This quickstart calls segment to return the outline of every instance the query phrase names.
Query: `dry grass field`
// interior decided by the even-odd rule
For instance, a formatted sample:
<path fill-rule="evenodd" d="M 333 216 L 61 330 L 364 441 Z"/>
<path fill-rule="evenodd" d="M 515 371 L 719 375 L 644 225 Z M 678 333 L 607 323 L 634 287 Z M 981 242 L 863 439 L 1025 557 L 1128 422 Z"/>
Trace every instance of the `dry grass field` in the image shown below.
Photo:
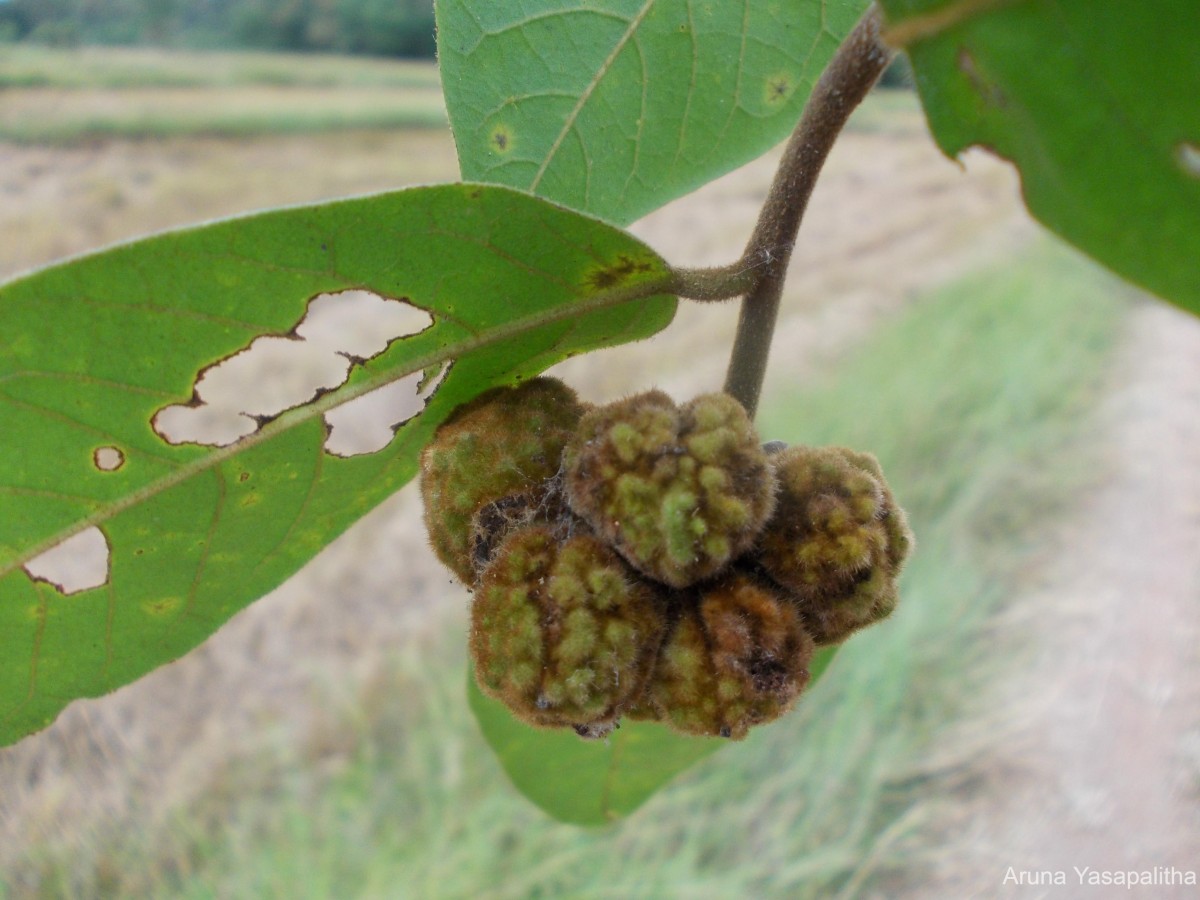
<path fill-rule="evenodd" d="M 602 884 L 573 889 L 565 872 L 606 861 L 646 872 L 693 844 L 658 843 L 664 859 L 641 857 L 656 821 L 705 809 L 718 836 L 721 807 L 712 766 L 656 799 L 621 831 L 579 837 L 512 803 L 464 718 L 460 685 L 426 672 L 440 655 L 456 664 L 468 596 L 438 567 L 421 534 L 419 501 L 410 487 L 373 512 L 287 584 L 240 615 L 193 654 L 103 699 L 73 704 L 54 726 L 0 753 L 0 897 L 71 896 L 285 896 L 298 883 L 313 897 L 341 895 L 349 882 L 359 896 L 615 896 Z M 1043 896 L 1000 889 L 1006 869 L 1195 867 L 1200 821 L 1200 326 L 1100 279 L 1097 290 L 1122 296 L 1107 307 L 1114 348 L 1088 356 L 1104 366 L 1072 414 L 1087 419 L 1087 452 L 1057 462 L 1049 480 L 1077 484 L 1081 493 L 972 522 L 1012 551 L 1003 592 L 958 651 L 984 659 L 952 658 L 930 697 L 956 692 L 957 719 L 930 722 L 921 694 L 904 699 L 915 757 L 860 775 L 873 793 L 849 843 L 815 827 L 777 881 L 752 867 L 783 839 L 763 816 L 812 815 L 803 796 L 786 800 L 767 787 L 741 790 L 764 806 L 727 815 L 750 830 L 726 837 L 743 855 L 719 876 L 707 862 L 732 850 L 698 849 L 685 881 L 624 886 L 622 896 L 809 896 L 793 888 L 809 873 L 827 897 Z M 144 132 L 126 124 L 144 99 L 114 74 L 101 92 L 114 104 L 106 126 L 66 141 L 30 121 L 51 98 L 65 121 L 86 121 L 94 98 L 62 84 L 41 85 L 37 60 L 0 60 L 0 77 L 25 85 L 0 99 L 0 246 L 0 277 L 146 232 L 274 205 L 307 202 L 456 177 L 452 141 L 443 130 L 314 127 L 312 133 L 226 136 L 195 126 Z M 874 96 L 831 157 L 801 235 L 764 405 L 781 428 L 800 428 L 792 399 L 935 296 L 935 290 L 979 271 L 1014 272 L 1040 245 L 1009 169 L 978 154 L 958 168 L 935 152 L 911 96 Z M 567 362 L 557 372 L 590 399 L 606 399 L 655 383 L 678 397 L 720 386 L 735 308 L 692 305 L 663 336 Z M 397 798 L 396 818 L 453 823 L 410 838 L 425 856 L 381 871 L 413 882 L 337 880 L 337 861 L 254 852 L 273 817 L 284 819 L 282 846 L 360 846 L 367 857 L 378 839 L 349 808 L 327 809 L 321 792 L 371 771 L 363 755 L 392 753 L 410 769 L 361 789 Z M 672 262 L 717 265 L 737 255 L 773 170 L 769 156 L 652 215 L 633 229 Z M 361 76 L 310 73 L 303 96 L 370 98 L 398 88 L 374 69 Z M 232 88 L 206 81 L 207 104 L 230 91 L 251 111 L 279 73 Z M 528 860 L 480 893 L 466 875 L 504 859 Z M 158 104 L 201 75 L 181 63 L 152 94 Z M 220 857 L 245 875 L 239 886 L 214 882 L 207 859 Z M 933 411 L 932 426 L 948 432 L 973 427 L 968 414 Z M 776 765 L 790 746 L 765 737 L 755 745 L 763 766 Z M 915 368 L 934 351 L 917 332 L 903 345 Z M 490 805 L 449 815 L 468 785 Z M 479 823 L 487 815 L 512 818 L 529 831 L 517 834 Z M 995 487 L 966 477 L 962 503 Z M 413 734 L 413 721 L 441 736 L 432 746 Z M 847 737 L 846 759 L 872 759 Z M 970 324 L 981 335 L 1003 327 L 986 319 Z M 971 615 L 950 604 L 940 624 Z M 991 400 L 1007 391 L 1003 380 L 986 388 Z M 966 372 L 974 344 L 958 348 Z"/>

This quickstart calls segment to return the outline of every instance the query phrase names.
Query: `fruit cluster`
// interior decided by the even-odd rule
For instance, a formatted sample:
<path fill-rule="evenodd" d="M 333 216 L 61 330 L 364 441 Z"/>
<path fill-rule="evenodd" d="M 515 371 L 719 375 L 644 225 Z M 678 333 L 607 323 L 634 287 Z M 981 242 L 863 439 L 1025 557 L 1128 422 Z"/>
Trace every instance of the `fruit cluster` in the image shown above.
<path fill-rule="evenodd" d="M 812 652 L 888 615 L 897 603 L 896 578 L 913 540 L 874 457 L 845 449 L 762 446 L 742 406 L 725 394 L 703 395 L 681 406 L 656 390 L 601 407 L 586 406 L 560 381 L 540 377 L 518 387 L 492 389 L 459 409 L 442 425 L 422 457 L 422 489 L 430 541 L 440 559 L 473 589 L 471 648 L 480 687 L 534 726 L 574 728 L 583 737 L 604 737 L 623 717 L 658 720 L 684 733 L 742 738 L 751 726 L 776 718 L 791 707 L 807 683 Z"/>

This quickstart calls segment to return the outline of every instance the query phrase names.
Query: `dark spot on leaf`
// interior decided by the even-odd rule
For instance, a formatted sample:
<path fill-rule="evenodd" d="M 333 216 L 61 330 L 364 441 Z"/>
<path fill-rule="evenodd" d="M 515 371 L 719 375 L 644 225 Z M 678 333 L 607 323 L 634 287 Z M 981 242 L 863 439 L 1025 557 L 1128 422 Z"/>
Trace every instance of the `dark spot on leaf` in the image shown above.
<path fill-rule="evenodd" d="M 511 152 L 514 142 L 514 136 L 510 129 L 505 125 L 497 125 L 492 131 L 489 137 L 489 145 L 492 150 L 497 153 L 504 154 Z"/>
<path fill-rule="evenodd" d="M 96 449 L 93 454 L 93 461 L 96 468 L 103 472 L 113 472 L 118 470 L 125 464 L 125 455 L 119 448 L 112 446 L 105 446 Z"/>
<path fill-rule="evenodd" d="M 765 100 L 768 105 L 779 105 L 789 98 L 793 92 L 794 86 L 792 79 L 788 74 L 777 74 L 767 78 L 765 86 Z"/>
<path fill-rule="evenodd" d="M 613 287 L 629 280 L 635 275 L 648 273 L 653 270 L 652 262 L 645 260 L 636 260 L 623 254 L 612 264 L 592 271 L 587 277 L 587 284 L 593 288 L 601 290 Z"/>
<path fill-rule="evenodd" d="M 165 616 L 174 610 L 180 605 L 180 601 L 178 597 L 168 597 L 155 600 L 147 601 L 142 604 L 143 611 L 152 616 Z"/>
<path fill-rule="evenodd" d="M 239 474 L 238 481 L 241 483 L 248 481 L 251 476 L 248 471 L 244 471 Z"/>

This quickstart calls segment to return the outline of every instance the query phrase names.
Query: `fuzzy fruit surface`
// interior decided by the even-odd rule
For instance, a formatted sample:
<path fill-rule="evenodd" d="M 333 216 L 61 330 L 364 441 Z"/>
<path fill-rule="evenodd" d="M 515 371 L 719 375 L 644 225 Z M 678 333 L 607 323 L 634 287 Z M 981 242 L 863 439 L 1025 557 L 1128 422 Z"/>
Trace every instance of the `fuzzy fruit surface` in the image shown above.
<path fill-rule="evenodd" d="M 762 535 L 758 560 L 763 570 L 793 598 L 818 644 L 838 643 L 856 630 L 884 618 L 894 610 L 898 599 L 896 579 L 913 543 L 903 511 L 897 505 L 875 457 L 839 447 L 816 448 L 796 446 L 772 456 L 778 487 L 776 508 Z"/>
<path fill-rule="evenodd" d="M 693 735 L 744 738 L 751 727 L 774 720 L 789 710 L 807 684 L 814 645 L 794 605 L 781 597 L 776 590 L 740 572 L 727 577 L 704 589 L 696 602 L 680 604 L 679 614 L 665 642 L 636 717 L 660 719 L 677 731 Z"/>
<path fill-rule="evenodd" d="M 562 451 L 585 410 L 573 391 L 557 379 L 536 378 L 515 388 L 493 388 L 454 412 L 440 427 L 422 455 L 421 484 L 427 530 L 436 555 L 468 586 L 475 581 L 474 516 L 485 506 L 508 496 L 536 497 L 543 483 L 558 472 Z"/>
<path fill-rule="evenodd" d="M 480 689 L 505 703 L 514 714 L 532 725 L 575 728 L 581 735 L 599 736 L 609 732 L 627 705 L 642 694 L 667 625 L 661 598 L 610 549 L 587 533 L 560 541 L 548 527 L 527 527 L 508 536 L 481 575 L 472 608 L 471 649 Z"/>
<path fill-rule="evenodd" d="M 590 411 L 581 418 L 577 434 L 563 452 L 567 504 L 637 569 L 669 587 L 684 588 L 715 574 L 752 545 L 772 510 L 774 491 L 770 468 L 752 425 L 741 405 L 727 394 L 705 394 L 680 407 L 661 391 L 651 391 Z"/>

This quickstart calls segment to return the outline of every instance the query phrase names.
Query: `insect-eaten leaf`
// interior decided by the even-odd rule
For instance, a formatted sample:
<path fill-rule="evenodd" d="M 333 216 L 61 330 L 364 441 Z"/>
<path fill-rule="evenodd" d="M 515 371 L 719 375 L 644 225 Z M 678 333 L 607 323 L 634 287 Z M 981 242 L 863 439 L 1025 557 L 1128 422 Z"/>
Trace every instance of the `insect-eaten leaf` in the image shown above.
<path fill-rule="evenodd" d="M 669 324 L 675 309 L 666 265 L 644 245 L 613 227 L 505 187 L 460 184 L 420 188 L 309 207 L 280 210 L 152 237 L 58 265 L 0 285 L 0 497 L 0 745 L 43 727 L 71 700 L 105 693 L 171 660 L 203 641 L 234 613 L 276 586 L 349 525 L 412 478 L 420 450 L 449 411 L 486 388 L 531 376 L 567 355 L 649 336 Z M 52 552 L 82 534 L 99 535 L 105 546 L 104 572 L 71 584 Z M 617 282 L 597 287 L 597 271 L 622 271 Z"/>
<path fill-rule="evenodd" d="M 1200 16 L 1171 0 L 1030 3 L 930 2 L 926 0 L 881 0 L 888 19 L 884 37 L 907 50 L 931 128 L 942 150 L 952 157 L 977 144 L 1016 164 L 1028 208 L 1041 222 L 1114 271 L 1197 315 L 1200 311 L 1200 108 L 1196 95 L 1200 82 Z"/>

